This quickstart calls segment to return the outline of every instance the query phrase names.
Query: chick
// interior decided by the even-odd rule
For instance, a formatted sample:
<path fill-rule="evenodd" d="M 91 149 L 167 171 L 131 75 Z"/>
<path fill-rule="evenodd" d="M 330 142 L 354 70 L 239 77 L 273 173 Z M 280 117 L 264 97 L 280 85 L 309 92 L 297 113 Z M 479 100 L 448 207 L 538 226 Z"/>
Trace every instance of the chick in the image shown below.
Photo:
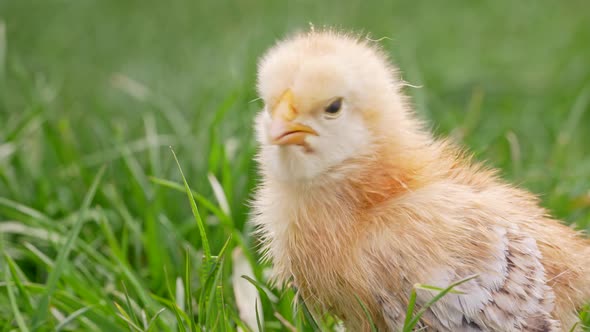
<path fill-rule="evenodd" d="M 277 284 L 293 283 L 303 301 L 317 312 L 329 312 L 342 319 L 350 331 L 370 330 L 369 321 L 357 298 L 364 303 L 373 321 L 381 331 L 397 331 L 402 327 L 411 288 L 417 283 L 443 287 L 471 275 L 478 277 L 458 287 L 465 294 L 448 294 L 426 312 L 421 321 L 423 328 L 435 331 L 558 331 L 570 329 L 577 320 L 576 312 L 590 297 L 590 241 L 550 217 L 533 194 L 503 182 L 496 173 L 471 160 L 448 141 L 437 139 L 417 120 L 401 90 L 404 85 L 382 51 L 366 40 L 333 31 L 313 31 L 294 36 L 278 43 L 263 56 L 259 64 L 258 91 L 265 105 L 256 118 L 256 130 L 260 148 L 257 158 L 262 180 L 255 196 L 253 217 L 266 256 L 273 264 Z M 422 306 L 435 295 L 429 291 L 418 291 L 417 305 Z"/>

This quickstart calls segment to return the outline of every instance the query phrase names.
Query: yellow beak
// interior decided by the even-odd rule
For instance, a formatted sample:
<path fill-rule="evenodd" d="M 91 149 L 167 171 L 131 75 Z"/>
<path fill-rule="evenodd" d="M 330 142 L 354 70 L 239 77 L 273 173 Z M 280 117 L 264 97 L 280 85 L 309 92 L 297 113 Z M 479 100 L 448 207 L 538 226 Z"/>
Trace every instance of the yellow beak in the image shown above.
<path fill-rule="evenodd" d="M 287 90 L 281 97 L 279 101 L 272 111 L 271 110 L 272 121 L 270 129 L 270 135 L 271 143 L 277 145 L 303 145 L 306 137 L 309 135 L 318 135 L 316 131 L 309 127 L 294 121 L 297 116 L 297 111 L 293 106 L 293 96 L 291 91 Z"/>

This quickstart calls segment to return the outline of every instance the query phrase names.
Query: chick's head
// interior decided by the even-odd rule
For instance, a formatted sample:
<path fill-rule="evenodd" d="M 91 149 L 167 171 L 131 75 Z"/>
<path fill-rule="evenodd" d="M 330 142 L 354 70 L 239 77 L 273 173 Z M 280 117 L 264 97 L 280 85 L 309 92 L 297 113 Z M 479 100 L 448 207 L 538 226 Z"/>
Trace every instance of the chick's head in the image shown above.
<path fill-rule="evenodd" d="M 374 153 L 373 144 L 390 130 L 384 123 L 394 124 L 402 122 L 402 104 L 393 71 L 378 49 L 357 38 L 328 31 L 301 34 L 278 43 L 263 56 L 259 64 L 258 79 L 258 92 L 265 105 L 256 120 L 257 137 L 261 147 L 259 159 L 264 171 L 275 178 L 287 181 L 311 180 L 323 174 L 329 174 L 348 160 Z"/>

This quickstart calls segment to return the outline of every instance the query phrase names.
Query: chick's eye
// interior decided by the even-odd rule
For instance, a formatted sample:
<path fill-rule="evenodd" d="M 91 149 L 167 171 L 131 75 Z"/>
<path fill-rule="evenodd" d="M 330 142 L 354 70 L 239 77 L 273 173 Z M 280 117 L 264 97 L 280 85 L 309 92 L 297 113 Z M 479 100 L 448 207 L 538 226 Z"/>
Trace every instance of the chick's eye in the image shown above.
<path fill-rule="evenodd" d="M 327 115 L 332 117 L 337 115 L 341 112 L 342 106 L 342 98 L 339 98 L 337 99 L 331 103 L 325 108 L 325 112 Z"/>

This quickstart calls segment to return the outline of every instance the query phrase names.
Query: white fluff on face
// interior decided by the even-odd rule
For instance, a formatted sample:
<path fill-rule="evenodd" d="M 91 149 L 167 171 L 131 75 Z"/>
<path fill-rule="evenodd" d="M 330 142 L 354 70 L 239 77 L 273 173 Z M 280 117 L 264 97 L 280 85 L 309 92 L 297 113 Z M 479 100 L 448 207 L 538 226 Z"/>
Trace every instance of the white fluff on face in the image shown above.
<path fill-rule="evenodd" d="M 329 33 L 314 37 L 310 43 L 309 39 L 296 38 L 280 43 L 269 51 L 259 64 L 258 91 L 266 106 L 257 116 L 256 127 L 257 135 L 261 148 L 259 161 L 269 176 L 286 181 L 296 181 L 313 179 L 348 159 L 362 155 L 367 151 L 372 140 L 371 133 L 363 118 L 363 111 L 380 106 L 388 102 L 381 97 L 396 95 L 392 93 L 383 93 L 385 89 L 393 91 L 390 72 L 383 70 L 384 65 L 380 57 L 371 49 L 360 45 L 353 39 L 332 38 Z M 307 148 L 300 146 L 278 146 L 270 144 L 268 134 L 272 118 L 267 109 L 276 103 L 286 90 L 290 90 L 293 94 L 294 105 L 299 114 L 295 121 L 313 128 L 319 136 L 310 135 L 306 139 Z M 340 115 L 335 118 L 328 118 L 323 110 L 335 98 L 342 98 L 342 107 Z"/>
<path fill-rule="evenodd" d="M 350 158 L 360 155 L 369 143 L 369 133 L 359 112 L 352 112 L 344 100 L 340 117 L 333 119 L 327 119 L 322 113 L 316 114 L 306 114 L 297 118 L 297 122 L 304 124 L 312 128 L 317 132 L 318 136 L 308 136 L 306 140 L 308 147 L 292 145 L 284 146 L 271 145 L 267 134 L 270 127 L 271 117 L 265 110 L 258 115 L 258 136 L 259 142 L 262 146 L 261 159 L 265 167 L 275 178 L 286 181 L 293 180 L 310 180 L 323 173 L 331 167 L 335 166 Z"/>

